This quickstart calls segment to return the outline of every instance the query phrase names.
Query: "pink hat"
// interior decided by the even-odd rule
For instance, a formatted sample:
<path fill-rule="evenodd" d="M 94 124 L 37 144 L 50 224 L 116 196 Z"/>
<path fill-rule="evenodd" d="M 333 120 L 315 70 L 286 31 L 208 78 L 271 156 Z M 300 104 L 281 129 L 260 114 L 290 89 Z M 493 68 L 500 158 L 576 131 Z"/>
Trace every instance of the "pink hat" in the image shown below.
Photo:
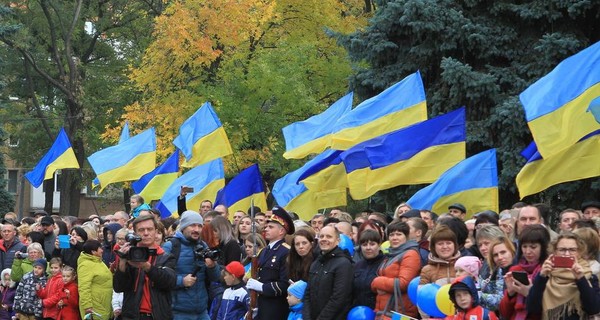
<path fill-rule="evenodd" d="M 460 257 L 455 263 L 455 268 L 459 267 L 467 272 L 473 277 L 477 280 L 482 263 L 477 257 L 473 256 L 463 256 L 465 257 Z"/>

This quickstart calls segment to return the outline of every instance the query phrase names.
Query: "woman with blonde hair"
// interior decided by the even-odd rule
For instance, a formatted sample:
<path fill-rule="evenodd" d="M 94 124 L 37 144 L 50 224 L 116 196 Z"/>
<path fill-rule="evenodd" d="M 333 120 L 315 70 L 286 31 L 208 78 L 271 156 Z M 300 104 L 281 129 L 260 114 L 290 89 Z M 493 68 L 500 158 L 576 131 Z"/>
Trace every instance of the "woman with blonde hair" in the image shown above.
<path fill-rule="evenodd" d="M 600 237 L 596 231 L 591 228 L 579 228 L 573 231 L 573 233 L 579 236 L 583 240 L 586 245 L 587 250 L 585 252 L 582 259 L 586 259 L 590 265 L 590 268 L 593 274 L 597 276 L 600 274 L 600 263 L 595 259 L 598 255 L 600 248 Z"/>
<path fill-rule="evenodd" d="M 503 236 L 494 241 L 490 246 L 487 260 L 490 267 L 491 273 L 489 277 L 481 281 L 481 285 L 480 302 L 481 306 L 492 311 L 497 311 L 505 290 L 504 275 L 507 274 L 514 261 L 516 250 L 511 240 L 507 237 Z"/>
<path fill-rule="evenodd" d="M 541 314 L 542 319 L 555 320 L 561 319 L 566 320 L 585 319 L 589 316 L 600 314 L 600 288 L 598 284 L 598 277 L 592 273 L 589 264 L 585 258 L 586 244 L 579 236 L 570 232 L 566 232 L 559 235 L 552 245 L 552 253 L 544 262 L 538 276 L 535 278 L 527 300 L 527 309 L 530 314 Z"/>
<path fill-rule="evenodd" d="M 27 248 L 27 253 L 25 254 L 19 251 L 15 253 L 15 258 L 12 265 L 11 279 L 16 282 L 19 282 L 24 275 L 29 272 L 33 271 L 33 262 L 40 258 L 44 258 L 44 251 L 40 243 L 35 242 L 30 244 Z"/>

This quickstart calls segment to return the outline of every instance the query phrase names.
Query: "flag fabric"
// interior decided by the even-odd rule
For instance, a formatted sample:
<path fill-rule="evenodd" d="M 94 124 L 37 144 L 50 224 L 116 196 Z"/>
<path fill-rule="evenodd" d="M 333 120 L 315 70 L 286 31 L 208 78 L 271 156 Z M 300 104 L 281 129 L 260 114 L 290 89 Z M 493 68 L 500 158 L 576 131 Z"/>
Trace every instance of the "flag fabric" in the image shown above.
<path fill-rule="evenodd" d="M 128 121 L 126 121 L 123 127 L 121 132 L 120 137 L 119 143 L 121 143 L 129 139 L 130 137 L 129 126 Z M 92 189 L 93 189 L 99 186 L 100 184 L 98 177 L 95 177 L 92 181 Z"/>
<path fill-rule="evenodd" d="M 179 150 L 177 150 L 163 163 L 150 172 L 141 177 L 141 178 L 132 184 L 132 187 L 135 193 L 140 195 L 148 204 L 152 200 L 156 200 L 160 199 L 169 186 L 177 179 L 179 171 Z"/>
<path fill-rule="evenodd" d="M 161 213 L 161 218 L 166 218 L 172 216 L 178 217 L 177 206 L 177 200 L 180 194 L 181 186 L 187 186 L 193 188 L 194 192 L 188 193 L 186 197 L 186 207 L 195 209 L 200 207 L 201 202 L 208 199 L 213 202 L 219 190 L 225 186 L 224 169 L 222 159 L 218 158 L 202 165 L 192 168 L 174 181 L 165 192 L 156 207 Z"/>
<path fill-rule="evenodd" d="M 425 210 L 429 210 L 440 213 L 447 212 L 447 207 L 454 203 L 463 203 L 468 210 L 469 215 L 486 210 L 492 210 L 499 213 L 498 192 L 498 181 L 496 155 L 496 149 L 491 149 L 465 159 L 442 174 L 438 180 L 414 194 L 407 202 L 413 208 Z"/>
<path fill-rule="evenodd" d="M 366 100 L 338 120 L 333 129 L 331 148 L 341 150 L 345 150 L 359 143 L 419 122 L 427 120 L 426 95 L 419 71 L 388 88 L 376 96 Z"/>
<path fill-rule="evenodd" d="M 303 158 L 312 153 L 319 153 L 325 150 L 331 143 L 332 129 L 338 120 L 350 111 L 352 107 L 353 93 L 351 92 L 338 100 L 322 113 L 316 115 L 306 120 L 288 125 L 282 129 L 286 145 L 286 151 L 282 156 L 287 159 L 298 159 Z"/>
<path fill-rule="evenodd" d="M 205 102 L 197 111 L 180 126 L 179 135 L 174 139 L 173 144 L 180 149 L 185 157 L 185 160 L 182 166 L 187 167 L 193 167 L 227 155 L 232 154 L 232 149 L 224 129 L 217 115 L 209 102 Z"/>
<path fill-rule="evenodd" d="M 232 212 L 240 211 L 247 212 L 251 205 L 253 200 L 254 205 L 264 210 L 268 209 L 267 205 L 264 185 L 258 164 L 253 164 L 253 165 L 243 170 L 235 177 L 222 189 L 218 192 L 214 204 L 216 206 L 221 204 L 226 206 Z"/>
<path fill-rule="evenodd" d="M 344 164 L 342 161 L 341 154 L 345 151 L 335 150 L 327 150 L 312 159 L 310 164 L 305 165 L 303 173 L 298 178 L 298 182 L 302 182 L 306 187 L 308 189 L 312 191 L 320 191 L 333 190 L 343 188 L 345 189 L 348 185 L 346 177 L 346 172 Z"/>
<path fill-rule="evenodd" d="M 417 319 L 400 313 L 393 311 L 391 311 L 392 315 L 391 320 L 417 320 Z"/>
<path fill-rule="evenodd" d="M 359 200 L 367 198 L 378 191 L 401 185 L 408 185 L 430 183 L 439 178 L 441 174 L 465 158 L 466 148 L 466 134 L 465 107 L 434 118 L 361 143 L 340 154 L 347 174 L 348 188 L 353 199 Z"/>
<path fill-rule="evenodd" d="M 110 184 L 116 182 L 136 180 L 147 173 L 155 169 L 156 163 L 156 144 L 155 129 L 151 128 L 139 134 L 132 137 L 122 143 L 98 151 L 88 157 L 88 161 L 96 174 L 100 184 L 101 190 Z"/>
<path fill-rule="evenodd" d="M 69 139 L 63 127 L 61 128 L 56 138 L 51 147 L 34 168 L 33 170 L 26 173 L 25 176 L 32 185 L 37 188 L 44 182 L 42 181 L 52 178 L 56 170 L 70 168 L 79 169 L 80 167 Z"/>
<path fill-rule="evenodd" d="M 562 61 L 549 73 L 534 83 L 519 95 L 524 108 L 527 122 L 540 153 L 544 158 L 557 153 L 576 143 L 583 137 L 590 133 L 600 129 L 600 124 L 588 110 L 593 110 L 593 101 L 600 97 L 600 41 L 593 45 Z"/>
<path fill-rule="evenodd" d="M 586 136 L 579 142 L 557 153 L 545 158 L 541 156 L 539 152 L 528 153 L 522 152 L 528 161 L 517 175 L 516 182 L 521 199 L 529 195 L 540 192 L 552 186 L 560 183 L 600 176 L 600 129 Z M 535 148 L 535 144 L 534 146 L 527 149 Z"/>
<path fill-rule="evenodd" d="M 309 168 L 326 156 L 320 155 L 306 163 L 303 167 L 289 173 L 275 182 L 272 193 L 278 205 L 282 206 L 287 210 L 297 213 L 301 219 L 308 221 L 317 213 L 319 209 L 329 208 L 337 206 L 346 206 L 347 194 L 346 187 L 341 188 L 324 190 L 320 189 L 315 191 L 307 189 L 303 182 L 298 182 L 299 177 Z M 327 155 L 330 150 L 325 152 Z"/>

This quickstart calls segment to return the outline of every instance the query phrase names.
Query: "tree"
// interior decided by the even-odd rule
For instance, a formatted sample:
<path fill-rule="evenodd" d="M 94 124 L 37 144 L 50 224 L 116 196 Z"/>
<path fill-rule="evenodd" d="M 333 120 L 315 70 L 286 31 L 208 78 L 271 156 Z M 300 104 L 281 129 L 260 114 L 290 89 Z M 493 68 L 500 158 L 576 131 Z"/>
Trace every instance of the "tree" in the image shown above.
<path fill-rule="evenodd" d="M 5 166 L 5 162 L 4 152 L 0 149 L 0 214 L 2 216 L 8 212 L 13 211 L 15 205 L 15 201 L 14 196 L 9 193 L 7 189 L 7 182 L 5 178 L 7 171 Z M 6 137 L 1 125 L 0 126 L 0 148 L 3 148 L 2 144 L 4 143 Z"/>
<path fill-rule="evenodd" d="M 471 155 L 492 147 L 498 148 L 501 207 L 508 207 L 518 200 L 514 178 L 525 162 L 518 154 L 531 140 L 517 95 L 530 84 L 549 71 L 563 59 L 575 53 L 600 39 L 600 30 L 596 27 L 600 12 L 600 4 L 588 1 L 550 1 L 534 0 L 517 2 L 509 1 L 440 1 L 380 0 L 374 16 L 367 27 L 350 35 L 337 35 L 338 40 L 347 50 L 358 71 L 351 77 L 352 87 L 363 99 L 372 96 L 411 73 L 420 70 L 425 83 L 430 116 L 439 115 L 463 105 L 467 105 L 467 154 Z M 558 200 L 569 206 L 578 207 L 588 188 L 599 190 L 600 185 L 598 178 L 557 186 L 527 200 L 551 202 Z M 419 187 L 399 187 L 380 193 L 374 200 L 387 203 L 388 211 L 401 201 L 409 198 Z"/>

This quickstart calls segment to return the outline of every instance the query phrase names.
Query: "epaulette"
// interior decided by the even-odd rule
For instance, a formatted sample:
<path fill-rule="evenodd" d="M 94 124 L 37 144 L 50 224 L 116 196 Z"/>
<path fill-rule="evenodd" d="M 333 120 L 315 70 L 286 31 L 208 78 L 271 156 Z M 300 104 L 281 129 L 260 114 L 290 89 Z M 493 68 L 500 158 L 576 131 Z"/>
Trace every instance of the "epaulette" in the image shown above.
<path fill-rule="evenodd" d="M 283 242 L 282 246 L 283 246 L 289 250 L 290 248 L 291 250 L 291 246 L 286 242 Z"/>

